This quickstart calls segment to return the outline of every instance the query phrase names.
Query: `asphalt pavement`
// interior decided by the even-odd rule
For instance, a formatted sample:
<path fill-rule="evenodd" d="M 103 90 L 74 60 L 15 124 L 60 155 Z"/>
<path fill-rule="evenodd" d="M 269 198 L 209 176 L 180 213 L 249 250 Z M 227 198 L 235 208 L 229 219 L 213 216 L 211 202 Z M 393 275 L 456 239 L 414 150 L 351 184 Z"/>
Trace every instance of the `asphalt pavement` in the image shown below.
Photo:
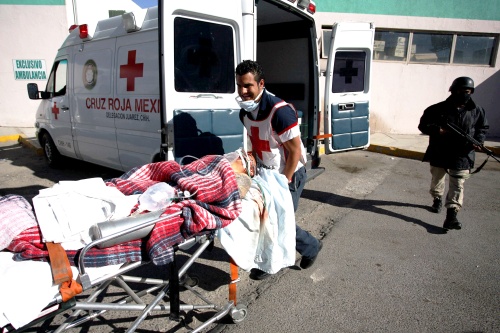
<path fill-rule="evenodd" d="M 465 226 L 463 231 L 443 234 L 441 227 L 445 213 L 435 214 L 428 211 L 429 199 L 426 189 L 429 180 L 428 167 L 410 160 L 420 160 L 427 146 L 428 136 L 371 133 L 371 146 L 366 150 L 380 154 L 355 151 L 350 154 L 328 155 L 321 161 L 326 170 L 325 174 L 310 182 L 303 193 L 296 221 L 304 226 L 309 222 L 309 231 L 324 240 L 324 248 L 313 268 L 303 271 L 294 266 L 262 282 L 249 280 L 248 275 L 242 272 L 238 291 L 240 303 L 249 305 L 249 314 L 246 320 L 236 325 L 222 325 L 215 329 L 225 333 L 280 332 L 484 332 L 498 332 L 500 327 L 498 305 L 498 233 L 498 192 L 497 163 L 493 161 L 467 185 L 467 207 L 461 214 Z M 17 141 L 41 155 L 42 151 L 35 137 L 34 128 L 12 128 L 0 127 L 0 142 Z M 484 144 L 498 156 L 500 149 L 499 141 L 489 140 Z M 227 269 L 226 262 L 220 263 L 207 259 L 203 264 L 211 268 Z M 226 298 L 226 285 L 213 290 L 217 297 Z M 158 331 L 153 324 L 146 323 L 147 331 Z M 101 332 L 95 325 L 90 330 Z M 183 332 L 173 329 L 168 332 Z"/>

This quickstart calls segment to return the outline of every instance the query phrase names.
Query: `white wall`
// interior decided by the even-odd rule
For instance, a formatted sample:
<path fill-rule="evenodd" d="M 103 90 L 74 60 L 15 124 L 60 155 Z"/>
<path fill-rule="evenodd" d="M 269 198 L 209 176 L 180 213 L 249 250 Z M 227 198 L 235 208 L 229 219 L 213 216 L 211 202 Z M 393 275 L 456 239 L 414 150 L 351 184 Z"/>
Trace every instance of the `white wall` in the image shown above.
<path fill-rule="evenodd" d="M 2 46 L 0 56 L 0 127 L 34 127 L 35 114 L 40 102 L 28 99 L 26 84 L 32 82 L 37 83 L 42 91 L 46 85 L 46 80 L 16 80 L 12 61 L 24 59 L 45 59 L 47 80 L 53 61 L 59 48 L 67 36 L 69 27 L 74 23 L 73 4 L 77 5 L 79 24 L 88 23 L 89 31 L 92 35 L 98 20 L 109 18 L 109 10 L 120 10 L 131 11 L 142 10 L 132 0 L 66 0 L 66 6 L 53 5 L 49 6 L 9 5 L 0 5 L 0 29 L 1 33 L 0 40 Z"/>
<path fill-rule="evenodd" d="M 417 126 L 424 109 L 428 106 L 446 99 L 449 95 L 448 89 L 454 79 L 460 76 L 468 76 L 474 79 L 476 88 L 473 98 L 478 104 L 485 108 L 490 127 L 489 137 L 500 137 L 500 114 L 497 110 L 500 103 L 500 53 L 496 54 L 495 67 L 456 65 L 428 64 L 410 64 L 382 61 L 374 61 L 372 70 L 371 111 L 370 127 L 372 132 L 381 132 L 399 134 L 416 134 L 420 133 Z M 498 33 L 500 29 L 500 21 L 488 21 L 453 19 L 410 17 L 403 17 L 380 15 L 364 15 L 329 13 L 316 13 L 315 18 L 318 30 L 318 36 L 321 36 L 321 25 L 331 25 L 335 22 L 346 21 L 364 21 L 373 22 L 376 28 L 384 28 L 435 31 L 468 32 Z M 321 61 L 321 69 L 326 68 L 326 59 Z"/>
<path fill-rule="evenodd" d="M 1 50 L 0 59 L 0 126 L 27 127 L 34 127 L 35 113 L 40 101 L 33 101 L 28 98 L 26 86 L 28 82 L 36 82 L 39 86 L 44 88 L 47 80 L 31 81 L 15 79 L 12 60 L 29 59 L 45 59 L 47 70 L 47 79 L 51 68 L 53 60 L 60 45 L 68 33 L 68 27 L 66 19 L 66 12 L 64 6 L 26 6 L 2 5 L 0 11 Z"/>

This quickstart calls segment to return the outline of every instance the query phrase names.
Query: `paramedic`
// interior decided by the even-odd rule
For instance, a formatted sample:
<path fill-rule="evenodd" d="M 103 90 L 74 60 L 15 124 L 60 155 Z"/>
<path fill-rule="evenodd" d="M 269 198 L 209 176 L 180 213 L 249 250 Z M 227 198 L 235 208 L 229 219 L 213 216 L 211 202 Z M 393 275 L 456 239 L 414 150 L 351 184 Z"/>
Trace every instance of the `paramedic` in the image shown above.
<path fill-rule="evenodd" d="M 421 132 L 429 136 L 429 144 L 423 160 L 430 162 L 431 181 L 430 190 L 433 200 L 432 211 L 439 213 L 442 207 L 442 198 L 445 188 L 445 175 L 449 174 L 449 187 L 446 198 L 445 205 L 447 212 L 443 226 L 445 230 L 453 229 L 460 230 L 462 225 L 457 218 L 457 212 L 462 208 L 464 191 L 464 182 L 469 177 L 470 171 L 474 166 L 475 157 L 473 144 L 455 133 L 451 129 L 447 128 L 447 124 L 453 124 L 482 144 L 489 128 L 484 109 L 476 104 L 470 97 L 474 92 L 474 81 L 468 77 L 457 77 L 448 90 L 452 93 L 446 100 L 428 107 L 424 112 L 420 120 L 418 127 Z"/>
<path fill-rule="evenodd" d="M 247 130 L 252 144 L 252 150 L 259 163 L 265 167 L 278 169 L 280 173 L 284 174 L 288 180 L 295 212 L 297 210 L 299 198 L 304 187 L 306 179 L 305 162 L 305 149 L 300 138 L 300 133 L 296 111 L 290 106 L 277 97 L 266 91 L 263 70 L 257 62 L 245 60 L 236 67 L 236 79 L 239 96 L 237 100 L 241 108 L 240 113 L 240 119 Z M 322 242 L 296 225 L 296 249 L 302 257 L 300 267 L 304 269 L 312 266 L 322 246 Z M 250 274 L 250 278 L 260 280 L 266 278 L 269 274 L 255 268 Z"/>

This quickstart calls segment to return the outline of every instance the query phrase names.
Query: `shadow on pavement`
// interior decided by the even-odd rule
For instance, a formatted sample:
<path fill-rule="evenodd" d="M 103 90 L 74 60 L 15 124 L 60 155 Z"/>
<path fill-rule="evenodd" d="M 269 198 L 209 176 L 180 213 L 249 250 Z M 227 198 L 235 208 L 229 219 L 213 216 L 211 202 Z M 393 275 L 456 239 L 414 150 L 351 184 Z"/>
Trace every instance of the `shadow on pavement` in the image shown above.
<path fill-rule="evenodd" d="M 388 209 L 380 208 L 380 206 L 387 206 L 410 207 L 419 208 L 430 212 L 430 207 L 428 206 L 391 201 L 374 200 L 364 199 L 357 199 L 344 196 L 328 192 L 317 191 L 304 189 L 300 197 L 338 207 L 362 210 L 400 219 L 407 222 L 419 225 L 425 228 L 429 234 L 444 234 L 447 232 L 440 227 L 427 223 L 415 218 L 397 213 Z"/>

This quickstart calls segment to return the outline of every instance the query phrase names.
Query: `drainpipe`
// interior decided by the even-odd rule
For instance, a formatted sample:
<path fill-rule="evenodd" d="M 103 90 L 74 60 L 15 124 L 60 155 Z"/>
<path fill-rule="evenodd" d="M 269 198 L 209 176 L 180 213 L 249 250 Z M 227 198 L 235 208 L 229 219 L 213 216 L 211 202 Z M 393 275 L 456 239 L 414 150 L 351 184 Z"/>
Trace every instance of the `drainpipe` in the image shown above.
<path fill-rule="evenodd" d="M 76 5 L 77 0 L 72 0 L 73 13 L 74 23 L 76 25 L 78 25 L 78 20 L 77 7 L 77 3 Z"/>

